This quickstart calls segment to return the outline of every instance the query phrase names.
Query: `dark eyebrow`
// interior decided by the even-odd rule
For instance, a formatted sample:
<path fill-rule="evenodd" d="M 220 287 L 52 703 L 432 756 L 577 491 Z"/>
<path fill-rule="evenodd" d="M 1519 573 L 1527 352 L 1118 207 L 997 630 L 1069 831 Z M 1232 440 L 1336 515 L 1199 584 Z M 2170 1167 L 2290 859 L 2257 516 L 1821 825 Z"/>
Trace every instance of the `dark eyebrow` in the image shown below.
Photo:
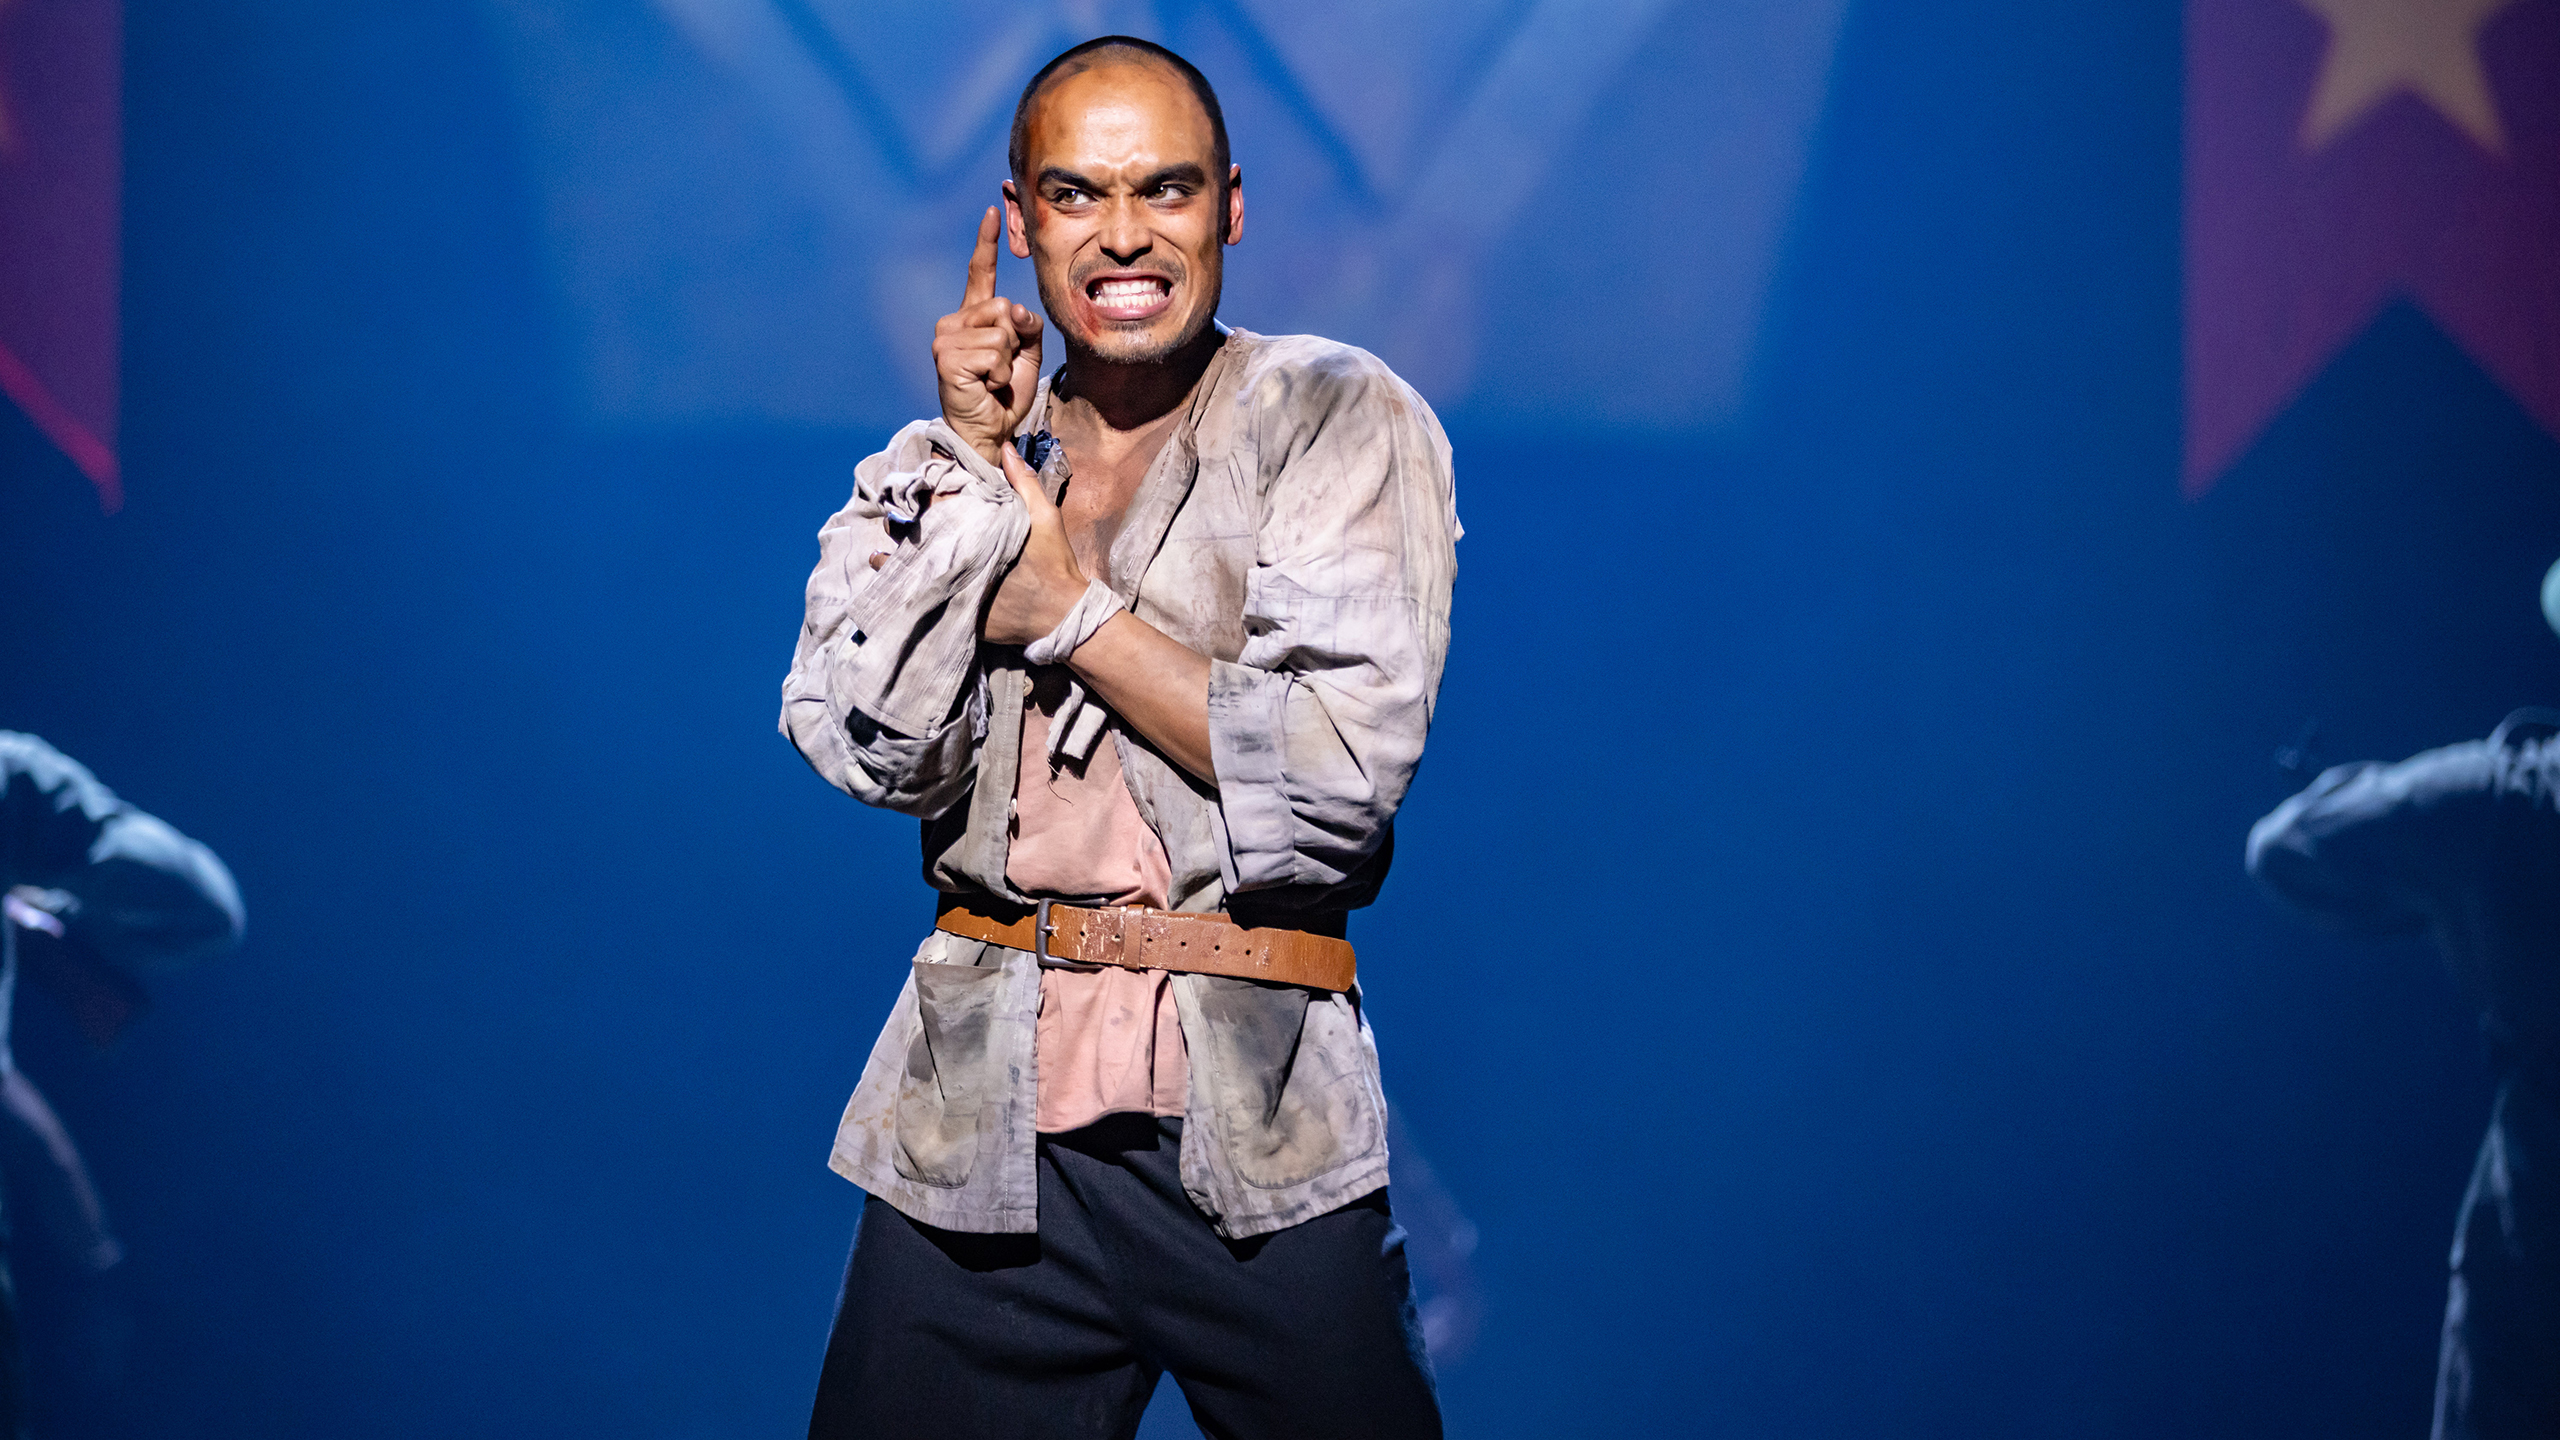
<path fill-rule="evenodd" d="M 1185 183 L 1204 190 L 1207 186 L 1207 174 L 1198 163 L 1185 162 L 1162 168 L 1140 180 L 1134 188 L 1137 194 L 1147 194 L 1169 183 Z M 1103 185 L 1066 169 L 1052 166 L 1042 168 L 1037 183 L 1042 189 L 1058 184 L 1098 196 L 1106 192 Z"/>
<path fill-rule="evenodd" d="M 1203 168 L 1195 163 L 1186 162 L 1163 168 L 1140 181 L 1135 188 L 1139 194 L 1149 193 L 1169 183 L 1185 183 L 1197 188 L 1206 188 L 1207 176 Z"/>

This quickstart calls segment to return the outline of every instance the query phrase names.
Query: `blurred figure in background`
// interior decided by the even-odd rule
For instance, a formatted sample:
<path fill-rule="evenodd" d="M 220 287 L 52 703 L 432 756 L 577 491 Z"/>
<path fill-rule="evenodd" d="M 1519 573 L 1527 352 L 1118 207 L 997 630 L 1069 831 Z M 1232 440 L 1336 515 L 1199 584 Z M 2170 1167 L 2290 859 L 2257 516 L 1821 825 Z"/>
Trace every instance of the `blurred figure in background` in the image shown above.
<path fill-rule="evenodd" d="M 81 766 L 36 737 L 0 730 L 0 1022 L 0 1180 L 6 1181 L 4 1218 L 16 1244 L 32 1229 L 60 1253 L 59 1270 L 95 1280 L 111 1271 L 123 1256 L 78 1149 L 42 1094 L 16 1065 L 8 1039 L 15 995 L 22 972 L 62 998 L 91 1042 L 104 1046 L 144 1007 L 138 973 L 228 950 L 240 940 L 244 914 L 232 875 L 208 849 L 118 798 Z M 0 1265 L 0 1438 L 29 1434 L 27 1369 L 10 1269 Z M 84 1373 L 63 1375 L 61 1389 L 96 1393 L 115 1383 L 106 1324 L 66 1351 Z M 97 1304 L 74 1304 L 65 1311 L 98 1321 Z"/>
<path fill-rule="evenodd" d="M 2488 737 L 2427 752 L 2396 764 L 2364 763 L 2333 767 L 2254 826 L 2246 849 L 2249 872 L 2281 899 L 2353 934 L 2432 936 L 2466 993 L 2481 1006 L 2483 1031 L 2501 1079 L 2495 1106 L 2458 1218 L 2440 1354 L 2433 1434 L 2440 1440 L 2493 1440 L 2560 1436 L 2560 714 L 2521 710 Z"/>
<path fill-rule="evenodd" d="M 1436 1370 L 1447 1371 L 1471 1353 L 1481 1331 L 1485 1301 L 1472 1259 L 1481 1235 L 1413 1140 L 1401 1109 L 1388 1101 L 1388 1145 L 1392 1156 L 1395 1213 L 1407 1233 L 1407 1253 L 1414 1276 L 1419 1318 L 1427 1350 Z"/>

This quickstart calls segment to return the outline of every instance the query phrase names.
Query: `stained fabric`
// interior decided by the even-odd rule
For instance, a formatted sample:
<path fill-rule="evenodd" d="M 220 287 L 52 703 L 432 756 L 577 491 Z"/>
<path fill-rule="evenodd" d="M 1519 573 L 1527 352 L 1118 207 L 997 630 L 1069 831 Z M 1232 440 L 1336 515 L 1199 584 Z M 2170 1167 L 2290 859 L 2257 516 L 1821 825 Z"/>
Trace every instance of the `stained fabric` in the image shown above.
<path fill-rule="evenodd" d="M 1447 649 L 1458 527 L 1449 446 L 1427 404 L 1371 355 L 1318 337 L 1229 333 L 1131 502 L 1111 546 L 1109 582 L 1139 618 L 1212 660 L 1207 708 L 1216 783 L 1204 784 L 1119 727 L 1106 728 L 1130 797 L 1167 856 L 1170 909 L 1236 914 L 1247 923 L 1338 927 L 1342 913 L 1372 900 L 1389 866 L 1393 819 L 1418 766 Z M 935 527 L 938 499 L 916 526 L 900 526 L 860 498 L 826 525 L 795 661 L 784 686 L 781 728 L 817 772 L 857 798 L 921 818 L 927 873 L 940 890 L 1027 902 L 1008 876 L 1016 797 L 1025 756 L 1023 709 L 1029 681 L 1020 648 L 968 644 L 942 597 L 989 584 L 1013 552 Z M 890 1017 L 839 1126 L 833 1168 L 911 1217 L 945 1228 L 991 1232 L 1035 1227 L 1029 1160 L 1039 1067 L 1033 1051 L 1039 984 L 1029 955 L 927 939 L 912 984 Z M 1231 1238 L 1263 1233 L 1327 1212 L 1386 1183 L 1384 1100 L 1360 999 L 1186 973 L 1172 980 L 1190 1067 L 1184 1180 L 1195 1203 Z M 986 1052 L 935 1047 L 929 1011 L 942 988 L 1003 996 Z M 966 1093 L 980 1152 L 965 1182 L 924 1183 L 915 1146 L 956 1154 L 963 1146 L 926 1112 L 949 1094 Z M 985 466 L 932 420 L 900 433 L 915 455 L 951 450 L 973 493 Z M 1053 499 L 1064 485 L 1063 455 L 1048 454 L 1038 474 Z M 957 964 L 1002 972 L 960 985 L 927 968 Z M 973 524 L 1006 525 L 1004 502 L 989 491 Z M 1045 434 L 1046 384 L 1021 429 Z M 921 728 L 887 722 L 888 714 L 940 717 Z"/>
<path fill-rule="evenodd" d="M 1076 701 L 1060 668 L 1037 669 L 1024 717 L 1024 763 L 1016 789 L 1007 879 L 1024 894 L 1103 904 L 1165 905 L 1171 878 L 1163 847 L 1141 817 L 1122 777 L 1116 745 L 1089 746 L 1082 758 L 1058 752 L 1050 738 L 1073 715 L 1107 716 L 1098 703 Z M 1044 1133 L 1070 1131 L 1117 1112 L 1180 1116 L 1185 1108 L 1189 1071 L 1169 974 L 1110 966 L 1053 966 L 1043 969 L 1036 1036 L 1038 1129 Z"/>
<path fill-rule="evenodd" d="M 1052 736 L 1075 715 L 1107 716 L 1107 711 L 1090 702 L 1072 709 L 1063 669 L 1037 670 L 1023 717 L 1023 760 L 1015 787 L 1007 863 L 1007 882 L 1021 894 L 1094 903 L 1167 906 L 1171 887 L 1170 860 L 1128 791 L 1117 745 L 1097 746 L 1082 759 L 1049 753 Z"/>
<path fill-rule="evenodd" d="M 1187 1108 L 1189 1069 L 1170 973 L 1103 966 L 1087 970 L 1054 968 L 1044 969 L 1036 1036 L 1040 1075 L 1035 1126 L 1042 1134 L 1068 1133 L 1116 1113 L 1179 1118 Z"/>

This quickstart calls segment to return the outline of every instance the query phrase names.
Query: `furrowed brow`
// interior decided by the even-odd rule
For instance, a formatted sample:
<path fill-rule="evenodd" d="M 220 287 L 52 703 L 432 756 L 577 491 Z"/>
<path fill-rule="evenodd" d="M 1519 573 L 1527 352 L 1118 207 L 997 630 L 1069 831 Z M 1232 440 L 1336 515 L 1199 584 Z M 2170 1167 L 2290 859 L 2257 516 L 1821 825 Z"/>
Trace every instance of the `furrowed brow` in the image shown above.
<path fill-rule="evenodd" d="M 1140 179 L 1132 188 L 1135 193 L 1146 194 L 1169 183 L 1183 183 L 1199 188 L 1207 188 L 1207 174 L 1200 165 L 1189 161 L 1162 168 Z M 1041 169 L 1036 183 L 1040 187 L 1065 186 L 1096 195 L 1107 194 L 1109 186 L 1061 167 L 1052 166 Z"/>
<path fill-rule="evenodd" d="M 1185 183 L 1197 188 L 1207 188 L 1207 175 L 1204 169 L 1196 163 L 1185 162 L 1164 168 L 1145 177 L 1135 187 L 1138 193 L 1144 194 L 1171 183 Z"/>

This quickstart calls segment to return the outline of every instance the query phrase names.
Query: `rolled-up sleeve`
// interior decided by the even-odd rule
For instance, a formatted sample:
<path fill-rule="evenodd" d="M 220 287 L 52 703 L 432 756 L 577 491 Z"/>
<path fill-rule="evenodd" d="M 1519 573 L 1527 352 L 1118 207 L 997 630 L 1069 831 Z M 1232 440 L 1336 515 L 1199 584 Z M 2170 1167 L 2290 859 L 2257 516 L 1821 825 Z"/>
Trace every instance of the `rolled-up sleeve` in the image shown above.
<path fill-rule="evenodd" d="M 2411 933 L 2425 928 L 2461 878 L 2474 872 L 2499 783 L 2500 759 L 2491 746 L 2475 741 L 2430 751 L 2395 764 L 2364 763 L 2331 768 L 2252 827 L 2246 852 L 2249 872 L 2274 896 L 2339 928 L 2362 934 Z"/>
<path fill-rule="evenodd" d="M 1255 397 L 1263 500 L 1244 606 L 1245 643 L 1237 662 L 1212 662 L 1207 717 L 1231 890 L 1334 885 L 1346 880 L 1382 844 L 1422 754 L 1447 650 L 1457 534 L 1450 449 L 1437 423 L 1419 397 L 1369 356 L 1346 350 L 1335 363 L 1272 374 Z"/>
<path fill-rule="evenodd" d="M 934 422 L 917 422 L 858 468 L 856 496 L 820 530 L 820 558 L 805 591 L 804 617 L 784 691 L 779 729 L 822 777 L 864 803 L 929 818 L 941 813 L 967 791 L 985 721 L 976 655 L 978 621 L 987 596 L 1020 550 L 1028 528 L 1027 513 L 1003 477 Z"/>

